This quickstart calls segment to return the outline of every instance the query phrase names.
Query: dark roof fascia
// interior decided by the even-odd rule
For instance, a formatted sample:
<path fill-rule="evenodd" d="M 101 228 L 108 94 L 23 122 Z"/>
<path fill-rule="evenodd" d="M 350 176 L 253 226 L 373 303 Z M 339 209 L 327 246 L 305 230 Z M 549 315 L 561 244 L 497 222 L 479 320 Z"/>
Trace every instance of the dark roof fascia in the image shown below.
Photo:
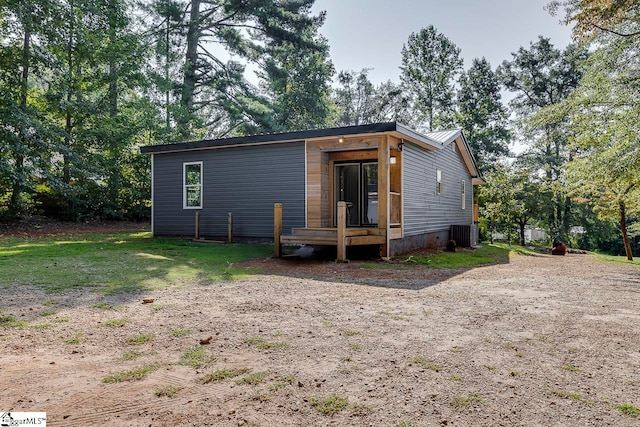
<path fill-rule="evenodd" d="M 460 133 L 462 137 L 462 140 L 472 162 L 476 172 L 476 178 L 482 179 L 484 182 L 484 178 L 481 171 L 478 166 L 475 158 L 466 138 L 464 134 L 464 131 L 460 130 Z"/>
<path fill-rule="evenodd" d="M 208 140 L 194 141 L 190 142 L 148 146 L 144 146 L 140 148 L 141 153 L 158 153 L 197 150 L 217 147 L 232 146 L 247 144 L 268 143 L 302 141 L 310 139 L 328 137 L 336 137 L 361 134 L 377 133 L 393 131 L 398 131 L 402 132 L 407 128 L 394 122 L 379 123 L 364 125 L 332 128 L 269 134 L 264 134 Z"/>

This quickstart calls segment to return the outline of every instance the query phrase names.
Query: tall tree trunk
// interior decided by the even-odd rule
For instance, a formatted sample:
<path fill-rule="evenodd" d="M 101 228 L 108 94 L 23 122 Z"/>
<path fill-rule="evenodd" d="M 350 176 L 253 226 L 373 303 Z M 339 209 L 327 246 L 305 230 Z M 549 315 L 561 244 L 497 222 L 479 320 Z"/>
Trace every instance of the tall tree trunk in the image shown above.
<path fill-rule="evenodd" d="M 22 69 L 20 99 L 20 107 L 23 113 L 27 110 L 27 97 L 31 47 L 31 21 L 30 10 L 26 10 L 22 18 L 24 26 L 24 33 L 22 55 Z M 15 177 L 12 183 L 12 191 L 9 202 L 9 212 L 16 214 L 19 212 L 21 195 L 25 186 L 25 157 L 22 148 L 28 144 L 25 137 L 22 141 L 22 147 L 20 147 L 14 152 L 15 172 Z"/>
<path fill-rule="evenodd" d="M 520 244 L 521 246 L 525 246 L 526 245 L 525 238 L 525 234 L 526 220 L 524 221 L 519 221 L 519 226 Z"/>
<path fill-rule="evenodd" d="M 67 78 L 66 99 L 67 103 L 65 113 L 65 152 L 63 155 L 63 182 L 67 184 L 71 184 L 71 177 L 70 166 L 71 158 L 70 153 L 72 150 L 72 142 L 71 133 L 73 128 L 73 124 L 71 108 L 73 93 L 74 80 L 73 75 L 74 71 L 73 52 L 74 48 L 73 39 L 74 39 L 73 35 L 75 30 L 74 21 L 75 17 L 71 16 L 69 20 L 70 31 L 69 32 L 69 39 L 67 45 Z"/>
<path fill-rule="evenodd" d="M 169 111 L 170 97 L 169 72 L 170 66 L 170 15 L 167 9 L 166 26 L 166 31 L 165 38 L 166 47 L 165 70 L 165 83 L 166 87 L 165 98 L 166 128 L 167 132 L 170 128 L 170 109 Z"/>
<path fill-rule="evenodd" d="M 626 205 L 624 201 L 620 200 L 619 203 L 620 219 L 620 223 L 623 240 L 626 255 L 628 261 L 633 261 L 631 247 L 628 236 L 627 232 L 626 221 Z"/>
<path fill-rule="evenodd" d="M 197 80 L 197 73 L 198 47 L 200 35 L 200 31 L 199 27 L 200 23 L 200 0 L 191 0 L 191 4 L 190 17 L 187 35 L 187 48 L 184 69 L 184 78 L 181 96 L 181 103 L 182 111 L 180 115 L 179 128 L 178 130 L 183 138 L 187 138 L 191 136 L 190 124 L 193 111 L 193 105 L 195 88 Z"/>
<path fill-rule="evenodd" d="M 115 211 L 118 207 L 118 197 L 120 182 L 120 170 L 119 166 L 120 150 L 120 132 L 116 131 L 112 136 L 109 144 L 111 153 L 109 177 L 109 189 L 110 201 Z M 115 124 L 118 113 L 118 71 L 113 52 L 109 57 L 109 116 Z M 116 35 L 117 30 L 114 23 L 110 21 L 110 32 L 109 36 L 112 49 L 115 48 L 117 42 Z"/>

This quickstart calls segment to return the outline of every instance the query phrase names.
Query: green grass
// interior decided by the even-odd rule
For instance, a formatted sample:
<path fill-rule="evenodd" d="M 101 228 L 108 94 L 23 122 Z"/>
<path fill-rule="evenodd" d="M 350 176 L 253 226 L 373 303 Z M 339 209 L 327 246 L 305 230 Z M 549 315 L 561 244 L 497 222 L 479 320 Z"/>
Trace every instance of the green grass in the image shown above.
<path fill-rule="evenodd" d="M 236 381 L 236 384 L 241 385 L 256 385 L 260 383 L 269 373 L 267 372 L 256 372 L 245 376 L 241 378 Z"/>
<path fill-rule="evenodd" d="M 485 401 L 477 394 L 474 394 L 466 396 L 455 396 L 451 402 L 456 410 L 457 410 L 471 406 L 476 403 L 482 403 Z"/>
<path fill-rule="evenodd" d="M 249 368 L 232 369 L 228 368 L 223 368 L 215 371 L 202 377 L 196 379 L 196 382 L 202 384 L 208 384 L 214 382 L 218 382 L 230 378 L 234 378 L 244 374 L 250 372 Z"/>
<path fill-rule="evenodd" d="M 134 335 L 127 338 L 125 342 L 129 345 L 140 345 L 149 342 L 154 339 L 154 335 L 140 334 L 136 335 Z"/>
<path fill-rule="evenodd" d="M 82 342 L 82 334 L 81 332 L 77 332 L 67 338 L 63 339 L 63 342 L 67 344 L 78 344 Z"/>
<path fill-rule="evenodd" d="M 442 371 L 442 366 L 438 365 L 427 359 L 421 356 L 417 356 L 416 358 L 415 356 L 414 363 L 415 363 L 433 371 L 438 372 Z"/>
<path fill-rule="evenodd" d="M 0 327 L 22 327 L 27 325 L 26 321 L 17 320 L 14 316 L 8 315 L 6 316 L 0 316 Z"/>
<path fill-rule="evenodd" d="M 121 327 L 125 325 L 127 321 L 126 319 L 111 319 L 113 320 L 106 321 L 102 324 L 105 326 L 110 327 Z"/>
<path fill-rule="evenodd" d="M 549 394 L 557 396 L 565 399 L 569 399 L 573 400 L 577 402 L 581 402 L 588 406 L 592 406 L 596 403 L 588 400 L 578 393 L 557 389 L 553 389 L 548 391 Z"/>
<path fill-rule="evenodd" d="M 426 265 L 435 268 L 470 268 L 483 265 L 502 263 L 508 262 L 511 257 L 518 254 L 527 255 L 538 255 L 538 254 L 525 248 L 515 245 L 509 246 L 505 244 L 491 244 L 483 243 L 478 249 L 460 249 L 456 252 L 439 251 L 434 253 L 399 257 L 399 260 L 408 264 L 415 264 Z"/>
<path fill-rule="evenodd" d="M 563 369 L 570 371 L 579 371 L 580 369 L 580 367 L 571 363 L 570 363 L 563 365 Z"/>
<path fill-rule="evenodd" d="M 171 333 L 173 337 L 181 337 L 189 335 L 192 332 L 191 329 L 176 329 L 178 330 L 173 330 Z"/>
<path fill-rule="evenodd" d="M 640 257 L 636 256 L 633 259 L 633 261 L 628 261 L 626 256 L 620 256 L 592 253 L 592 256 L 596 261 L 608 263 L 621 263 L 627 265 L 632 265 L 640 268 Z"/>
<path fill-rule="evenodd" d="M 268 245 L 246 245 L 242 244 L 220 245 L 198 243 L 189 240 L 167 239 L 153 239 L 149 232 L 125 233 L 83 235 L 29 239 L 19 238 L 0 238 L 0 282 L 12 287 L 27 286 L 36 286 L 48 292 L 59 292 L 72 289 L 87 288 L 109 294 L 121 292 L 140 292 L 193 282 L 212 283 L 240 278 L 249 274 L 244 268 L 233 267 L 233 263 L 271 254 L 273 248 Z M 95 304 L 96 308 L 109 309 L 109 304 Z"/>
<path fill-rule="evenodd" d="M 127 381 L 134 381 L 141 380 L 147 377 L 152 372 L 157 369 L 157 365 L 145 365 L 145 366 L 128 370 L 121 371 L 107 375 L 102 380 L 103 383 L 117 383 Z"/>
<path fill-rule="evenodd" d="M 191 347 L 182 352 L 180 359 L 180 364 L 186 366 L 190 366 L 194 368 L 198 368 L 209 365 L 213 363 L 217 360 L 214 356 L 210 355 L 203 347 Z"/>
<path fill-rule="evenodd" d="M 636 418 L 640 418 L 640 406 L 638 406 L 631 404 L 619 404 L 614 407 L 619 410 L 622 413 L 629 416 Z"/>
<path fill-rule="evenodd" d="M 327 415 L 333 415 L 340 412 L 348 407 L 349 401 L 347 397 L 342 396 L 335 394 L 322 398 L 322 400 L 313 397 L 310 401 L 311 405 L 317 409 L 321 413 Z"/>
<path fill-rule="evenodd" d="M 132 351 L 127 350 L 123 352 L 121 360 L 128 361 L 136 359 L 144 355 L 144 352 Z"/>
<path fill-rule="evenodd" d="M 159 397 L 164 396 L 172 398 L 176 396 L 179 391 L 182 390 L 182 387 L 172 386 L 174 385 L 168 385 L 170 386 L 163 387 L 159 387 L 154 389 L 154 394 Z"/>

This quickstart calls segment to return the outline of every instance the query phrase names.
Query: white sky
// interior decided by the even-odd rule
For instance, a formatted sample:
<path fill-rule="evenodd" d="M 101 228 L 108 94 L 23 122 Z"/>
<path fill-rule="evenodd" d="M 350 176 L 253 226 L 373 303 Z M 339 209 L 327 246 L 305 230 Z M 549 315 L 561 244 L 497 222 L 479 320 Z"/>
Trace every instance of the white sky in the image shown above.
<path fill-rule="evenodd" d="M 542 8 L 551 0 L 316 0 L 313 10 L 314 14 L 324 10 L 327 14 L 326 21 L 320 31 L 329 41 L 332 60 L 337 71 L 373 68 L 369 73 L 370 80 L 375 84 L 390 80 L 399 82 L 399 68 L 401 61 L 401 48 L 411 34 L 431 24 L 460 48 L 465 62 L 465 70 L 469 67 L 473 58 L 484 56 L 495 69 L 503 60 L 511 60 L 511 53 L 537 39 L 538 35 L 548 36 L 556 47 L 563 48 L 571 41 L 569 28 L 559 23 L 559 17 L 554 17 Z"/>

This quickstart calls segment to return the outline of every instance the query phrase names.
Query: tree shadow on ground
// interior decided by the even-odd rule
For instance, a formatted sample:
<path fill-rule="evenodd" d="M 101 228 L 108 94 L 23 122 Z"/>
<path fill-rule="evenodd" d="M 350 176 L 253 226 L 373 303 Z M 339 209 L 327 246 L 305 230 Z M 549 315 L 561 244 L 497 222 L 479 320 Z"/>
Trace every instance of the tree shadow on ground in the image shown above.
<path fill-rule="evenodd" d="M 308 249 L 289 250 L 290 254 L 279 259 L 271 258 L 249 261 L 241 264 L 251 270 L 280 276 L 316 280 L 333 283 L 351 283 L 360 285 L 409 290 L 421 290 L 435 285 L 473 269 L 489 265 L 509 263 L 509 255 L 512 249 L 495 246 L 490 248 L 468 249 L 459 249 L 454 253 L 447 253 L 440 251 L 416 251 L 405 256 L 393 258 L 388 261 L 373 258 L 370 253 L 362 253 L 352 252 L 347 254 L 350 259 L 348 263 L 339 263 L 335 261 L 335 250 L 325 248 L 313 253 Z"/>

